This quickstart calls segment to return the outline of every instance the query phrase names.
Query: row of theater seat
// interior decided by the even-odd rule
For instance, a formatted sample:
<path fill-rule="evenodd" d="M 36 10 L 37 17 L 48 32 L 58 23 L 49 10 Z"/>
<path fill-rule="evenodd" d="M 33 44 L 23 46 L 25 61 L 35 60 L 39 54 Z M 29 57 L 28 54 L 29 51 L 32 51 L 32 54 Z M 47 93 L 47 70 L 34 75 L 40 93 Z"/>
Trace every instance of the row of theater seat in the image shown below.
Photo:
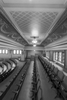
<path fill-rule="evenodd" d="M 5 95 L 6 95 L 7 91 L 9 91 L 10 88 L 13 84 L 22 70 L 23 70 L 23 68 L 27 62 L 25 62 L 25 63 L 21 69 L 19 69 L 19 71 L 12 77 L 10 81 L 9 80 L 5 87 L 1 92 L 0 90 L 0 100 L 2 100 Z"/>
<path fill-rule="evenodd" d="M 14 90 L 16 91 L 13 91 L 14 96 L 10 99 L 13 100 L 17 100 L 22 87 L 24 81 L 28 70 L 30 64 L 30 60 L 26 63 L 25 64 L 23 70 L 23 72 L 20 79 L 19 80 L 19 84 L 16 84 L 16 87 L 18 87 Z M 22 70 L 21 69 L 21 71 L 22 71 Z"/>
<path fill-rule="evenodd" d="M 39 57 L 39 59 L 41 62 L 49 78 L 49 82 L 50 80 L 53 88 L 54 87 L 57 91 L 57 94 L 55 98 L 58 97 L 62 99 L 60 100 L 67 100 L 67 76 L 62 72 L 64 71 L 61 71 L 56 67 L 50 63 L 45 59 L 44 59 L 41 57 Z"/>
<path fill-rule="evenodd" d="M 31 85 L 32 83 L 31 94 L 30 98 L 31 96 L 31 100 L 43 100 L 42 95 L 42 91 L 41 84 L 40 77 L 37 66 L 36 61 L 36 57 L 34 60 L 33 72 L 32 81 Z"/>
<path fill-rule="evenodd" d="M 0 62 L 0 83 L 10 75 L 16 67 L 17 65 L 17 61 L 14 59 L 6 59 L 8 60 L 4 60 Z"/>

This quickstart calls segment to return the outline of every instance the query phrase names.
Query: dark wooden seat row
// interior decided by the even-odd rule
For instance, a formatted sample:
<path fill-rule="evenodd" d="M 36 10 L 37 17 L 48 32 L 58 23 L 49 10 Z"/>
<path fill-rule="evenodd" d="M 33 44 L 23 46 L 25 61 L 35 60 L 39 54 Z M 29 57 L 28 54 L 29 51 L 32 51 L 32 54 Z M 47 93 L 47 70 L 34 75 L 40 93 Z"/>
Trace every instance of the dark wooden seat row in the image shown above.
<path fill-rule="evenodd" d="M 31 96 L 30 96 L 32 100 L 42 100 L 42 91 L 40 78 L 37 67 L 36 68 L 37 64 L 36 66 L 36 60 L 34 60 L 34 66 L 33 70 L 32 83 L 31 82 L 32 86 L 31 91 Z"/>
<path fill-rule="evenodd" d="M 17 84 L 17 87 L 15 91 L 13 91 L 14 95 L 15 96 L 10 99 L 13 100 L 17 100 L 18 97 L 21 90 L 21 88 L 22 86 L 27 73 L 27 72 L 30 62 L 28 62 L 24 68 L 24 70 L 21 76 L 21 79 L 19 79 L 19 84 Z"/>
<path fill-rule="evenodd" d="M 53 65 L 47 61 L 48 60 L 41 58 L 43 57 L 39 57 L 39 59 L 41 62 L 44 68 L 45 72 L 46 72 L 48 77 L 49 77 L 49 81 L 51 81 L 52 87 L 53 89 L 54 87 L 57 91 L 57 96 L 55 96 L 63 99 L 61 100 L 67 100 L 67 75 L 65 75 L 63 71 L 58 69 L 58 68 Z"/>

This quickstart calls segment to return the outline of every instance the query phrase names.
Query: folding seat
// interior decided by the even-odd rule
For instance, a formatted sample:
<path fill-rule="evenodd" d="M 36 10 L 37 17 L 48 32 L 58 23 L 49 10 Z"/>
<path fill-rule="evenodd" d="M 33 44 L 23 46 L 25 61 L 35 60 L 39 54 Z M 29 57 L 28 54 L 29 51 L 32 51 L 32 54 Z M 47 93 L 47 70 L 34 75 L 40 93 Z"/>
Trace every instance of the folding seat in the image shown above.
<path fill-rule="evenodd" d="M 3 68 L 1 63 L 0 65 L 0 81 L 1 83 L 3 72 Z"/>
<path fill-rule="evenodd" d="M 31 91 L 31 96 L 29 96 L 33 99 L 32 100 L 34 99 L 35 100 L 35 99 L 37 96 L 37 84 L 33 83 L 35 84 L 32 84 Z"/>
<path fill-rule="evenodd" d="M 49 76 L 49 81 L 48 82 L 52 81 L 51 82 L 53 81 L 54 73 L 54 69 L 55 67 L 54 66 L 50 66 L 50 68 L 48 72 L 47 71 L 48 78 Z"/>
<path fill-rule="evenodd" d="M 0 66 L 0 76 L 2 73 L 3 69 L 1 65 Z"/>
<path fill-rule="evenodd" d="M 56 68 L 52 65 L 52 67 L 51 65 L 48 72 L 49 76 L 50 76 L 54 74 L 54 68 Z"/>
<path fill-rule="evenodd" d="M 37 99 L 39 100 L 43 100 L 42 91 L 41 87 L 40 87 L 37 94 Z"/>
<path fill-rule="evenodd" d="M 19 80 L 20 84 L 23 83 L 24 79 L 21 79 Z"/>
<path fill-rule="evenodd" d="M 14 97 L 10 100 L 17 100 L 19 93 L 21 87 L 17 85 L 18 86 L 16 90 L 12 92 L 14 93 Z"/>
<path fill-rule="evenodd" d="M 59 69 L 58 75 L 60 84 L 62 81 L 63 83 L 64 76 L 65 76 L 62 70 L 61 72 Z"/>
<path fill-rule="evenodd" d="M 7 64 L 4 62 L 2 64 L 3 69 L 2 78 L 4 79 L 6 76 L 8 68 Z"/>
<path fill-rule="evenodd" d="M 58 73 L 58 69 L 59 68 L 55 67 L 54 72 L 56 75 Z"/>
<path fill-rule="evenodd" d="M 9 86 L 11 82 L 9 81 L 6 85 L 7 88 Z"/>
<path fill-rule="evenodd" d="M 9 60 L 15 63 L 15 64 L 16 66 L 19 61 L 18 59 L 17 59 L 11 59 Z"/>
<path fill-rule="evenodd" d="M 53 64 L 51 67 L 52 72 L 54 70 L 55 66 Z"/>
<path fill-rule="evenodd" d="M 10 74 L 11 70 L 11 65 L 7 62 L 6 61 L 2 64 L 5 64 L 3 65 L 8 67 L 7 68 L 5 75 L 7 78 L 8 74 Z"/>
<path fill-rule="evenodd" d="M 9 62 L 11 65 L 11 71 L 15 69 L 16 65 L 12 60 L 9 60 Z"/>
<path fill-rule="evenodd" d="M 55 88 L 59 90 L 61 84 L 62 84 L 64 77 L 64 76 L 63 72 L 59 70 L 58 73 L 58 74 L 53 80 L 53 81 Z"/>
<path fill-rule="evenodd" d="M 10 62 L 6 62 L 8 65 L 8 73 L 10 73 L 11 72 L 11 68 L 12 66 Z"/>
<path fill-rule="evenodd" d="M 3 68 L 1 63 L 0 65 L 0 74 L 1 76 L 3 72 Z"/>
<path fill-rule="evenodd" d="M 52 79 L 56 77 L 57 77 L 58 71 L 59 71 L 58 68 L 54 67 L 54 69 L 51 76 L 52 78 Z"/>
<path fill-rule="evenodd" d="M 61 86 L 61 88 L 63 91 L 64 92 L 67 94 L 67 76 L 64 76 Z"/>
<path fill-rule="evenodd" d="M 59 92 L 59 96 L 62 97 L 62 100 L 67 100 L 67 76 L 64 75 L 64 78 L 62 74 L 60 74 L 60 78 L 62 79 L 62 82 L 60 82 L 58 92 Z"/>

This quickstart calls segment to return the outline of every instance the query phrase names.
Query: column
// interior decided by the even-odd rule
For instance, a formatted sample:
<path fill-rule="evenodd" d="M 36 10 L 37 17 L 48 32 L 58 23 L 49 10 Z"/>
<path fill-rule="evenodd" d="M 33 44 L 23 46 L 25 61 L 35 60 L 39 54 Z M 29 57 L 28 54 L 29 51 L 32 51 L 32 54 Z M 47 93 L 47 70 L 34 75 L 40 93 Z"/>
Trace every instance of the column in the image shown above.
<path fill-rule="evenodd" d="M 53 61 L 53 51 L 49 51 L 49 60 Z"/>

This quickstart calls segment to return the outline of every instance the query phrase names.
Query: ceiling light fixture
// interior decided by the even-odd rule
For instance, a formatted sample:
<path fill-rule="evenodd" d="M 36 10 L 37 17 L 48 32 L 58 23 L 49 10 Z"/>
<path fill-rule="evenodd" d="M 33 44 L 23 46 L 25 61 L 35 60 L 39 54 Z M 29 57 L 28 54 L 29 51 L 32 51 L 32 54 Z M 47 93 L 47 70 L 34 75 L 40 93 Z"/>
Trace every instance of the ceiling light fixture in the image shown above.
<path fill-rule="evenodd" d="M 32 43 L 36 44 L 37 42 L 37 40 L 32 40 Z"/>

